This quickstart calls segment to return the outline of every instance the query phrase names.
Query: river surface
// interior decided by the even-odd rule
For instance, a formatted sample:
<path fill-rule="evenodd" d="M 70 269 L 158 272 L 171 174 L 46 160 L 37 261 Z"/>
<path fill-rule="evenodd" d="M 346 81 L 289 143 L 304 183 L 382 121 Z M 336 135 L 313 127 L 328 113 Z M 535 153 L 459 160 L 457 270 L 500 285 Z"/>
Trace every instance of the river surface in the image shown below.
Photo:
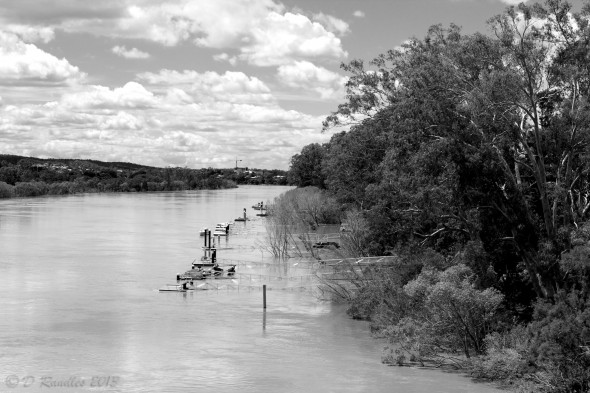
<path fill-rule="evenodd" d="M 372 392 L 497 392 L 492 386 L 474 383 L 460 375 L 439 371 L 384 366 L 379 362 L 384 343 L 370 337 L 367 324 L 347 318 L 343 308 L 318 299 L 309 289 L 309 265 L 291 261 L 279 266 L 260 247 L 264 238 L 264 220 L 250 207 L 260 201 L 269 201 L 289 188 L 281 187 L 247 186 L 229 190 L 138 194 L 100 194 L 0 200 L 0 392 L 86 392 Z M 211 280 L 200 291 L 158 293 L 158 288 L 176 281 L 176 274 L 186 271 L 202 254 L 199 230 L 240 216 L 245 207 L 252 221 L 234 224 L 228 237 L 217 242 L 219 261 L 240 260 L 234 280 Z M 261 284 L 268 285 L 266 312 L 262 307 Z"/>

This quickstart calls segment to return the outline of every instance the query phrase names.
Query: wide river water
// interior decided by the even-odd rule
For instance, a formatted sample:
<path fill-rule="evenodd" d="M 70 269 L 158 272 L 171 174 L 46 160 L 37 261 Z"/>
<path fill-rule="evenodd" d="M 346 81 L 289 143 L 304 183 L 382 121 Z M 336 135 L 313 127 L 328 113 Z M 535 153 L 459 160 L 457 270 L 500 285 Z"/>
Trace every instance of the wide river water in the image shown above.
<path fill-rule="evenodd" d="M 371 338 L 366 323 L 348 319 L 342 307 L 318 299 L 309 288 L 310 265 L 291 261 L 279 266 L 260 247 L 264 238 L 264 221 L 250 207 L 260 201 L 269 201 L 289 188 L 283 187 L 247 186 L 228 190 L 138 194 L 100 194 L 0 200 L 0 392 L 87 392 L 344 392 L 497 392 L 492 386 L 474 383 L 464 376 L 436 370 L 390 367 L 379 363 L 384 342 Z M 252 221 L 234 224 L 227 239 L 222 239 L 218 259 L 240 260 L 234 280 L 208 280 L 202 291 L 158 293 L 160 287 L 175 282 L 176 275 L 189 269 L 192 261 L 202 255 L 199 229 L 240 216 L 245 206 Z M 262 307 L 261 284 L 268 285 L 266 312 Z"/>

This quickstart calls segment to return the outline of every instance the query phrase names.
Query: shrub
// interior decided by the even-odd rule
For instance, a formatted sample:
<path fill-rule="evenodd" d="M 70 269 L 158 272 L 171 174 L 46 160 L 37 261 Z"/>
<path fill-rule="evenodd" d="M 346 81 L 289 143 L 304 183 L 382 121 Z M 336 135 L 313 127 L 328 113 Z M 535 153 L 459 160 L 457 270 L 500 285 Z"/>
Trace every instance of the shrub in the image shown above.
<path fill-rule="evenodd" d="M 358 210 L 348 211 L 341 227 L 340 244 L 344 255 L 352 257 L 368 256 L 368 245 L 370 240 L 369 233 L 369 223 L 363 216 L 362 212 Z"/>
<path fill-rule="evenodd" d="M 539 301 L 535 307 L 534 320 L 528 327 L 532 337 L 530 346 L 531 360 L 537 364 L 547 377 L 545 384 L 551 387 L 550 391 L 558 393 L 564 392 L 590 392 L 590 300 L 579 291 L 574 290 L 568 293 L 560 292 L 554 302 Z"/>
<path fill-rule="evenodd" d="M 521 378 L 530 371 L 528 366 L 527 353 L 529 338 L 528 332 L 525 327 L 518 325 L 506 333 L 494 332 L 488 335 L 485 340 L 486 354 L 479 357 L 471 358 L 470 367 L 472 375 L 477 378 L 483 378 L 493 380 L 502 380 L 508 382 L 513 382 Z"/>
<path fill-rule="evenodd" d="M 504 298 L 497 290 L 490 288 L 483 290 L 478 290 L 473 284 L 475 278 L 471 270 L 466 265 L 455 265 L 441 272 L 428 269 L 422 272 L 418 278 L 410 282 L 404 287 L 404 291 L 411 297 L 415 299 L 417 307 L 414 318 L 427 330 L 425 337 L 431 337 L 428 341 L 435 352 L 442 350 L 446 352 L 455 353 L 461 349 L 468 359 L 472 352 L 482 354 L 484 350 L 484 339 L 491 331 L 497 309 Z"/>
<path fill-rule="evenodd" d="M 164 189 L 164 185 L 160 182 L 154 182 L 148 181 L 147 184 L 147 190 L 150 191 L 163 191 Z"/>
<path fill-rule="evenodd" d="M 180 191 L 188 189 L 188 187 L 186 183 L 184 181 L 180 180 L 175 180 L 171 182 L 170 186 L 170 190 L 173 191 Z"/>
<path fill-rule="evenodd" d="M 62 195 L 69 194 L 70 192 L 70 183 L 68 182 L 60 182 L 58 183 L 54 183 L 49 185 L 48 188 L 48 194 L 53 195 Z"/>
<path fill-rule="evenodd" d="M 47 185 L 43 182 L 18 182 L 15 186 L 14 191 L 15 195 L 19 197 L 32 197 L 37 196 L 46 195 L 48 191 Z"/>
<path fill-rule="evenodd" d="M 454 356 L 463 353 L 466 358 L 484 353 L 485 345 L 484 340 L 487 334 L 493 331 L 496 318 L 496 312 L 504 297 L 496 290 L 491 288 L 481 290 L 476 288 L 474 284 L 475 278 L 471 270 L 467 266 L 459 264 L 442 271 L 426 267 L 418 277 L 404 286 L 403 291 L 406 296 L 393 299 L 388 306 L 399 319 L 390 318 L 391 322 L 383 331 L 395 347 L 416 356 L 418 360 L 441 358 L 456 361 Z"/>
<path fill-rule="evenodd" d="M 0 181 L 0 198 L 10 198 L 14 196 L 14 186 L 12 186 L 2 181 Z"/>
<path fill-rule="evenodd" d="M 350 302 L 346 313 L 354 319 L 369 320 L 372 316 L 379 305 L 381 301 L 381 292 L 379 287 L 374 285 L 365 285 L 356 292 L 354 297 L 353 297 Z"/>

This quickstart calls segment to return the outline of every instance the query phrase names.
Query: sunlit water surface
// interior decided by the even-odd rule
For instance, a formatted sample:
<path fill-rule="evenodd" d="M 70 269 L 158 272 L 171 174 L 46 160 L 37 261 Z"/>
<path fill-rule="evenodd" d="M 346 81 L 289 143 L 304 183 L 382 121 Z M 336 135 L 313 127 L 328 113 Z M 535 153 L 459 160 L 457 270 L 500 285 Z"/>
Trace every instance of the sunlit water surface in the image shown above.
<path fill-rule="evenodd" d="M 139 194 L 98 194 L 0 201 L 0 391 L 40 391 L 79 392 L 83 391 L 150 392 L 496 392 L 490 385 L 476 384 L 461 375 L 430 370 L 390 367 L 380 364 L 382 342 L 370 337 L 367 324 L 348 319 L 342 307 L 321 301 L 305 289 L 308 270 L 290 263 L 277 268 L 270 257 L 259 250 L 264 238 L 264 218 L 256 217 L 251 205 L 272 199 L 289 188 L 254 186 L 228 190 Z M 210 290 L 181 293 L 160 293 L 157 289 L 175 281 L 176 274 L 189 269 L 192 261 L 202 255 L 199 229 L 240 216 L 245 206 L 252 221 L 235 224 L 228 239 L 222 239 L 218 258 L 252 261 L 239 265 L 236 279 L 211 281 Z M 262 308 L 261 284 L 269 286 L 267 311 Z M 286 274 L 295 280 L 277 280 Z"/>

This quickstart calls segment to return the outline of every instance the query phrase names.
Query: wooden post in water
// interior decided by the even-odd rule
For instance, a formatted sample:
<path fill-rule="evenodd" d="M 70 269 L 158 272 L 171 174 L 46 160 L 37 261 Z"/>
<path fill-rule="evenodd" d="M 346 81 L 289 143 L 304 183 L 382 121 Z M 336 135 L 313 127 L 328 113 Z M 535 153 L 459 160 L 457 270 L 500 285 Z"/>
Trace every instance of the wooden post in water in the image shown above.
<path fill-rule="evenodd" d="M 263 288 L 263 308 L 266 309 L 266 286 L 264 283 Z"/>
<path fill-rule="evenodd" d="M 204 245 L 203 249 L 204 255 L 204 259 L 202 260 L 206 259 L 207 255 L 207 241 L 209 233 L 209 230 L 207 229 L 205 229 L 204 236 Z"/>

